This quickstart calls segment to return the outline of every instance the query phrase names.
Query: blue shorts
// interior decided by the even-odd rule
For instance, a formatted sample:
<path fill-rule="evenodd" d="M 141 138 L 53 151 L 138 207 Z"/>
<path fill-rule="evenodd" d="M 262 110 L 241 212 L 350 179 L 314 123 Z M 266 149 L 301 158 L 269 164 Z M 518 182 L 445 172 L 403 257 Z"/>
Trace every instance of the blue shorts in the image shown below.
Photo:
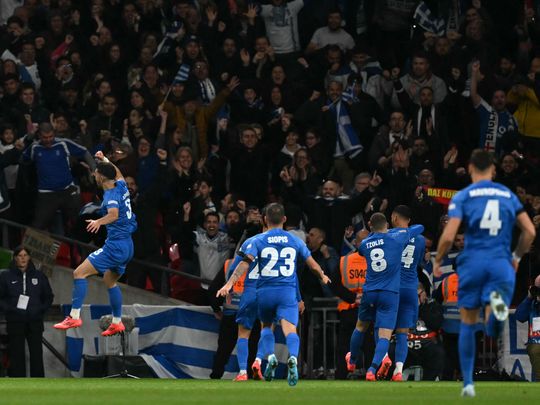
<path fill-rule="evenodd" d="M 299 314 L 298 304 L 296 294 L 296 288 L 292 287 L 267 287 L 263 288 L 257 289 L 257 298 L 259 319 L 264 323 L 270 323 L 284 319 L 296 326 L 298 324 Z"/>
<path fill-rule="evenodd" d="M 365 322 L 370 321 L 375 321 L 375 328 L 394 329 L 396 324 L 397 313 L 399 304 L 399 294 L 395 292 L 380 290 L 365 291 L 364 289 L 358 313 L 358 319 Z"/>
<path fill-rule="evenodd" d="M 95 251 L 88 256 L 88 259 L 97 271 L 102 274 L 108 270 L 110 270 L 120 275 L 124 274 L 127 263 L 132 259 L 134 250 L 132 239 L 125 239 L 123 240 L 107 240 L 102 248 Z"/>
<path fill-rule="evenodd" d="M 513 296 L 515 284 L 515 272 L 510 260 L 499 258 L 487 260 L 469 259 L 465 258 L 465 260 L 458 260 L 458 268 L 457 266 L 459 280 L 458 289 L 458 305 L 460 308 L 473 309 L 479 308 L 490 302 L 490 297 L 491 292 L 496 291 L 500 293 L 505 303 L 509 306 Z"/>
<path fill-rule="evenodd" d="M 397 316 L 396 325 L 396 329 L 414 328 L 418 319 L 418 296 L 417 289 L 405 288 L 401 288 L 399 295 L 399 306 Z"/>
<path fill-rule="evenodd" d="M 241 325 L 247 329 L 251 330 L 255 322 L 258 318 L 257 293 L 256 288 L 250 288 L 244 290 L 240 299 L 239 305 L 236 318 L 236 323 Z"/>

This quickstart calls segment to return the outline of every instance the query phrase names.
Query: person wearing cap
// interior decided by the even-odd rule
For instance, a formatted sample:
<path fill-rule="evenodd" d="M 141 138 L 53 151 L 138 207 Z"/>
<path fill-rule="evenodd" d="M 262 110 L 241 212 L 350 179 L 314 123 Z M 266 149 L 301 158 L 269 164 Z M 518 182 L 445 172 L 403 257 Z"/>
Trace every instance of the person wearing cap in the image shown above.
<path fill-rule="evenodd" d="M 527 297 L 520 303 L 515 312 L 515 317 L 518 322 L 528 322 L 528 329 L 527 352 L 529 356 L 534 375 L 536 381 L 540 381 L 540 276 L 537 276 L 533 285 L 530 286 Z"/>
<path fill-rule="evenodd" d="M 13 377 L 26 377 L 25 345 L 27 341 L 30 357 L 30 377 L 44 377 L 42 338 L 44 327 L 43 322 L 44 314 L 51 306 L 54 296 L 47 278 L 42 272 L 37 270 L 27 250 L 20 245 L 13 250 L 13 258 L 7 270 L 0 272 L 0 311 L 5 314 L 7 325 L 9 363 L 8 376 Z"/>
<path fill-rule="evenodd" d="M 66 223 L 76 218 L 80 207 L 80 195 L 79 188 L 75 186 L 69 160 L 73 157 L 79 160 L 84 160 L 91 169 L 95 169 L 95 162 L 87 149 L 70 140 L 62 138 L 56 138 L 54 129 L 50 123 L 42 123 L 39 127 L 39 140 L 32 143 L 24 152 L 22 158 L 23 163 L 35 163 L 37 171 L 38 189 L 34 218 L 31 226 L 40 229 L 47 229 L 51 226 L 57 210 L 61 211 Z"/>

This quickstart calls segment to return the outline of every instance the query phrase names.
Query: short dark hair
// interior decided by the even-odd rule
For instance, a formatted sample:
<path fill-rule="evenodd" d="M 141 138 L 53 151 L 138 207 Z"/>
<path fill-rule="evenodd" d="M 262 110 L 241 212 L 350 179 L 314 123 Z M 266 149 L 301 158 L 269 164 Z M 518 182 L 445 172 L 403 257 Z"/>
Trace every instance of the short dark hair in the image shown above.
<path fill-rule="evenodd" d="M 208 218 L 211 217 L 216 217 L 219 223 L 220 218 L 218 213 L 214 212 L 209 212 L 205 214 L 204 218 L 204 222 L 207 222 Z"/>
<path fill-rule="evenodd" d="M 13 249 L 13 258 L 18 255 L 21 251 L 25 250 L 28 254 L 29 253 L 27 249 L 26 249 L 24 245 L 19 245 Z"/>
<path fill-rule="evenodd" d="M 282 223 L 285 215 L 285 211 L 283 205 L 276 203 L 272 203 L 267 205 L 265 209 L 265 214 L 267 221 L 269 225 L 278 225 Z"/>
<path fill-rule="evenodd" d="M 114 166 L 110 163 L 106 162 L 99 162 L 96 167 L 97 172 L 105 177 L 110 180 L 115 180 L 116 176 L 116 170 Z"/>
<path fill-rule="evenodd" d="M 387 222 L 387 220 L 384 214 L 378 212 L 373 214 L 370 218 L 369 222 L 370 222 L 371 229 L 373 232 L 380 231 L 386 226 Z"/>
<path fill-rule="evenodd" d="M 485 150 L 479 149 L 475 149 L 472 153 L 469 163 L 478 170 L 482 172 L 488 170 L 491 166 L 495 164 L 494 155 L 490 152 Z"/>
<path fill-rule="evenodd" d="M 411 210 L 408 206 L 404 205 L 398 205 L 393 209 L 393 213 L 396 214 L 404 219 L 409 220 L 411 219 L 412 215 Z"/>

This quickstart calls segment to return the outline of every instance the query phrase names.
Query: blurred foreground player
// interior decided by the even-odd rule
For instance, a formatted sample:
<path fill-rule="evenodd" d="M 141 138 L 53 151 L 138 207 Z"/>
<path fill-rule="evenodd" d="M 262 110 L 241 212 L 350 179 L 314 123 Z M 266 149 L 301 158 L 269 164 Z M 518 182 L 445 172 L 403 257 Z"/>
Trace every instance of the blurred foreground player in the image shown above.
<path fill-rule="evenodd" d="M 486 335 L 496 338 L 501 333 L 504 322 L 508 316 L 508 308 L 514 292 L 515 274 L 521 257 L 528 251 L 535 236 L 535 228 L 516 195 L 506 187 L 491 180 L 495 174 L 495 166 L 491 152 L 477 149 L 472 153 L 468 168 L 473 184 L 458 192 L 452 199 L 449 206 L 449 220 L 439 241 L 433 272 L 436 277 L 440 277 L 442 260 L 451 245 L 462 222 L 466 225 L 464 250 L 457 258 L 459 280 L 458 295 L 458 305 L 460 309 L 461 321 L 459 340 L 459 354 L 464 387 L 461 396 L 474 397 L 473 372 L 475 353 L 475 335 L 481 306 L 485 306 Z M 517 223 L 521 233 L 516 249 L 511 253 L 510 249 L 513 227 Z"/>

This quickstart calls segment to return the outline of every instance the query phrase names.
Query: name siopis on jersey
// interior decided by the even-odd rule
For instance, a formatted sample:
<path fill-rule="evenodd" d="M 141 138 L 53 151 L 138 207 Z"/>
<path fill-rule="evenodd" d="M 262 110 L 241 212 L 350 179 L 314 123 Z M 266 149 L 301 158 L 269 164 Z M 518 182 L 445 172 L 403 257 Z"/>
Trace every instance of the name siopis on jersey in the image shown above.
<path fill-rule="evenodd" d="M 371 242 L 367 242 L 366 245 L 366 246 L 368 249 L 376 246 L 384 245 L 384 241 L 383 239 L 379 239 Z"/>
<path fill-rule="evenodd" d="M 288 243 L 288 237 L 286 236 L 272 236 L 267 238 L 267 242 L 270 243 Z"/>
<path fill-rule="evenodd" d="M 509 191 L 502 190 L 495 188 L 476 188 L 478 189 L 473 189 L 469 191 L 469 196 L 472 197 L 493 196 L 498 196 L 508 198 L 512 197 Z"/>

